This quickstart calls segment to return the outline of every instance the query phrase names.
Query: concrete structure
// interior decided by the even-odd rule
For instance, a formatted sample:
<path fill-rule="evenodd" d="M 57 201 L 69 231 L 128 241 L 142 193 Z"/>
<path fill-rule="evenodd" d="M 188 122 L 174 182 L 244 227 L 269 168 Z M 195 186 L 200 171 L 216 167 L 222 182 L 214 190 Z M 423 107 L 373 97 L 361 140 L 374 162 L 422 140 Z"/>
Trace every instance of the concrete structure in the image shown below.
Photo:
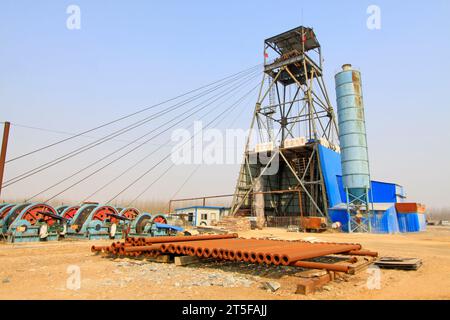
<path fill-rule="evenodd" d="M 223 217 L 228 215 L 231 209 L 227 207 L 211 206 L 190 206 L 192 207 L 187 207 L 175 209 L 175 215 L 184 215 L 187 222 L 193 226 L 210 226 L 213 222 L 218 221 Z"/>

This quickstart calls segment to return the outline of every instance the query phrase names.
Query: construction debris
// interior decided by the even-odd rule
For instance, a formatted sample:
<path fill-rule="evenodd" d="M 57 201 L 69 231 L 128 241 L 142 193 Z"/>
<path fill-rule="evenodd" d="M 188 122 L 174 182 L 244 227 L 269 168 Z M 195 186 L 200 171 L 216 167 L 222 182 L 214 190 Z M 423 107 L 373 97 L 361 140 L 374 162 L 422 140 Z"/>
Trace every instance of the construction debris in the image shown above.
<path fill-rule="evenodd" d="M 278 282 L 270 281 L 268 282 L 264 282 L 263 285 L 264 288 L 271 291 L 272 292 L 276 292 L 281 286 Z"/>
<path fill-rule="evenodd" d="M 222 220 L 215 222 L 214 226 L 220 227 L 231 232 L 235 232 L 246 231 L 251 230 L 251 222 L 248 218 L 244 217 L 234 216 L 227 216 L 220 219 Z"/>
<path fill-rule="evenodd" d="M 318 289 L 322 287 L 329 282 L 334 280 L 334 274 L 332 273 L 328 273 L 323 275 L 315 277 L 310 278 L 306 278 L 300 279 L 300 281 L 297 285 L 296 295 L 297 294 L 307 295 L 313 293 Z"/>
<path fill-rule="evenodd" d="M 383 268 L 389 269 L 408 270 L 418 270 L 422 264 L 422 259 L 412 258 L 389 257 L 382 257 L 374 264 L 378 266 L 378 267 Z"/>

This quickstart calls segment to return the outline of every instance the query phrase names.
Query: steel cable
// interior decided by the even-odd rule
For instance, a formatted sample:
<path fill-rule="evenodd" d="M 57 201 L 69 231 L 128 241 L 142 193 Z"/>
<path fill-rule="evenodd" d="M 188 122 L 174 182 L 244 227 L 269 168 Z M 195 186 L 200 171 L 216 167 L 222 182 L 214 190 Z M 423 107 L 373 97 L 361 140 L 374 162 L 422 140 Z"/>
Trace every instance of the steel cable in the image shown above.
<path fill-rule="evenodd" d="M 132 151 L 136 150 L 166 131 L 167 130 L 172 128 L 184 121 L 196 113 L 202 110 L 213 103 L 217 101 L 221 98 L 231 93 L 236 89 L 240 88 L 241 85 L 247 81 L 251 80 L 257 76 L 257 74 L 252 77 L 244 81 L 239 83 L 228 91 L 223 94 L 217 98 L 200 109 L 196 111 L 187 117 L 184 118 L 158 134 L 145 141 L 131 150 L 122 155 L 115 159 L 81 179 L 71 185 L 60 192 L 59 192 L 45 201 L 47 202 L 55 198 L 63 193 L 67 191 L 91 177 L 121 159 L 127 155 Z M 161 127 L 167 124 L 166 123 L 159 127 Z M 59 185 L 61 183 L 64 181 L 60 181 Z M 115 152 L 111 153 L 114 154 Z"/>
<path fill-rule="evenodd" d="M 142 179 L 142 178 L 153 170 L 164 161 L 168 159 L 171 155 L 173 152 L 168 155 L 162 159 L 156 164 L 136 179 L 130 184 L 112 198 L 106 203 L 108 203 L 112 202 L 115 199 L 121 194 L 127 190 L 134 184 L 138 181 Z M 212 123 L 222 116 L 228 111 L 230 111 L 236 107 L 241 100 L 242 100 L 260 85 L 259 83 L 237 101 L 228 109 L 226 109 L 206 125 L 205 128 L 209 127 Z M 134 202 L 148 190 L 155 182 L 161 178 L 160 176 L 156 181 L 155 181 L 135 198 L 130 204 Z M 184 146 L 186 143 L 191 141 L 196 135 L 197 134 L 193 134 L 190 139 L 180 146 L 180 148 Z M 174 165 L 173 163 L 172 168 Z"/>
<path fill-rule="evenodd" d="M 4 163 L 9 163 L 23 158 L 36 153 L 68 141 L 74 139 L 83 135 L 97 130 L 126 119 L 154 108 L 172 101 L 174 101 L 180 98 L 208 87 L 221 82 L 225 80 L 246 72 L 258 68 L 262 65 L 260 64 L 254 66 L 249 68 L 226 77 L 200 87 L 189 91 L 185 93 L 148 107 L 139 110 L 109 122 L 105 123 L 101 125 L 82 132 L 75 135 L 36 149 L 34 150 L 8 160 Z"/>
<path fill-rule="evenodd" d="M 164 115 L 169 111 L 173 111 L 183 106 L 223 87 L 241 78 L 241 77 L 230 80 L 225 83 L 215 87 L 209 91 L 198 95 L 162 110 L 155 115 L 152 115 L 129 126 L 116 131 L 113 135 L 108 135 L 100 139 L 57 158 L 19 175 L 6 181 L 1 187 L 5 188 L 27 178 L 43 171 L 60 163 L 97 146 L 118 136 L 136 128 L 148 122 Z M 256 71 L 252 71 L 251 75 Z M 249 75 L 247 73 L 244 77 Z"/>

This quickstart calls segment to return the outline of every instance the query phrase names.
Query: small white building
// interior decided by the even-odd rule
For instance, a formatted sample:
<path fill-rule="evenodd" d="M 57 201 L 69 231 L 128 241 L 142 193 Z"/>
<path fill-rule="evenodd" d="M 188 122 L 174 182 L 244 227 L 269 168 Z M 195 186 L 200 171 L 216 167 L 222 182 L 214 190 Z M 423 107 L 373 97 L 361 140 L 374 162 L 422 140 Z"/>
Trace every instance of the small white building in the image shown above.
<path fill-rule="evenodd" d="M 231 209 L 227 207 L 209 206 L 192 206 L 188 207 L 175 209 L 175 215 L 181 216 L 185 216 L 186 221 L 193 226 L 210 226 L 213 222 L 217 222 L 223 217 L 228 215 Z"/>

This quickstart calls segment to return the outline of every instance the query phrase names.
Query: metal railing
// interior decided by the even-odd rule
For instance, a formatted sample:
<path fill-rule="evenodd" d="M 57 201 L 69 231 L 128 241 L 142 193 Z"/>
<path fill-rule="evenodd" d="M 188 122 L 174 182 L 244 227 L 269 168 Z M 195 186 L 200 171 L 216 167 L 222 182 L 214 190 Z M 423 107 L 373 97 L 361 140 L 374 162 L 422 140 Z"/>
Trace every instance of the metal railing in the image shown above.
<path fill-rule="evenodd" d="M 290 226 L 300 226 L 300 217 L 298 216 L 268 216 L 266 219 L 267 227 L 272 227 L 287 228 Z"/>

